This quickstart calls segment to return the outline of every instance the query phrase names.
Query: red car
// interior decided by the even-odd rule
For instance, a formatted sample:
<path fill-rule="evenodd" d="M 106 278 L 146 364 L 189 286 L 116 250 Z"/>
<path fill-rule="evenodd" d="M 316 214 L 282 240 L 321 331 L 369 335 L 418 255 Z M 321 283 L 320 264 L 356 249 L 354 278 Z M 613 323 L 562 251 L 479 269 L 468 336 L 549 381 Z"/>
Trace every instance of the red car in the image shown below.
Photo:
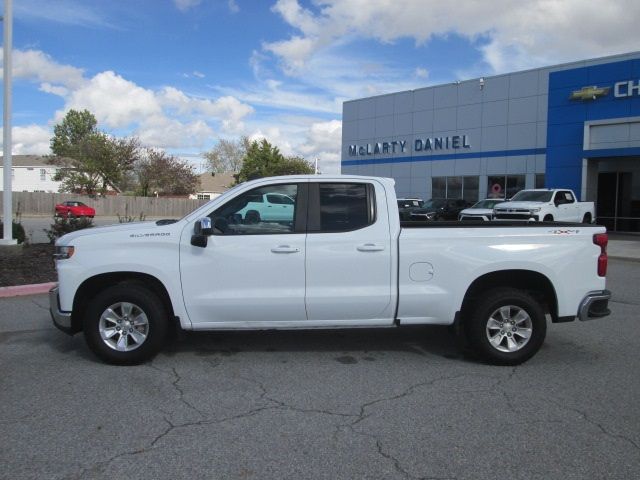
<path fill-rule="evenodd" d="M 55 216 L 67 218 L 87 217 L 92 218 L 95 216 L 95 209 L 84 204 L 84 203 L 77 201 L 66 201 L 59 204 L 55 205 Z"/>

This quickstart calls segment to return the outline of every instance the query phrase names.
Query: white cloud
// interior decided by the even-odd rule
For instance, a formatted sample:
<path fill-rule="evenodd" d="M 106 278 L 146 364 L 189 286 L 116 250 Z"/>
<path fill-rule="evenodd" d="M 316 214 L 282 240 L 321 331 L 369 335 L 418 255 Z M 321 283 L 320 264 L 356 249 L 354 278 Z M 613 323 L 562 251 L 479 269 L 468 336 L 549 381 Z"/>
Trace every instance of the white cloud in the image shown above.
<path fill-rule="evenodd" d="M 429 72 L 427 69 L 419 67 L 417 67 L 414 72 L 414 74 L 417 78 L 422 79 L 427 79 L 429 76 Z"/>
<path fill-rule="evenodd" d="M 324 121 L 313 117 L 291 116 L 280 116 L 269 121 L 258 124 L 253 124 L 246 134 L 252 140 L 267 139 L 272 145 L 277 146 L 282 153 L 287 156 L 301 156 L 312 163 L 318 158 L 320 170 L 324 173 L 340 173 L 341 122 L 337 120 Z"/>
<path fill-rule="evenodd" d="M 12 58 L 13 68 L 13 77 L 17 79 L 22 78 L 44 84 L 50 89 L 56 89 L 63 88 L 67 89 L 78 88 L 84 83 L 83 70 L 79 68 L 58 63 L 45 53 L 38 50 L 14 50 Z M 3 59 L 3 52 L 0 52 L 0 59 Z"/>
<path fill-rule="evenodd" d="M 310 127 L 303 142 L 298 149 L 310 162 L 317 158 L 319 161 L 319 168 L 322 173 L 340 173 L 340 156 L 342 123 L 338 120 L 332 120 L 330 121 L 313 123 Z"/>
<path fill-rule="evenodd" d="M 176 7 L 183 12 L 189 10 L 189 9 L 199 5 L 201 2 L 201 0 L 173 0 Z"/>
<path fill-rule="evenodd" d="M 69 25 L 85 27 L 119 28 L 114 24 L 110 23 L 100 9 L 98 2 L 88 2 L 81 0 L 77 1 L 71 0 L 56 0 L 54 9 L 51 0 L 21 0 L 18 2 L 14 2 L 14 13 L 16 19 L 23 20 L 34 20 L 38 22 L 46 21 Z"/>
<path fill-rule="evenodd" d="M 12 151 L 13 155 L 30 154 L 45 155 L 50 153 L 50 139 L 52 135 L 52 131 L 48 128 L 43 126 L 33 124 L 26 126 L 14 126 L 12 129 Z M 3 138 L 3 129 L 0 127 L 0 138 Z"/>
<path fill-rule="evenodd" d="M 229 9 L 231 13 L 237 13 L 241 10 L 240 9 L 236 1 L 234 0 L 228 0 L 228 2 L 227 4 Z"/>
<path fill-rule="evenodd" d="M 189 95 L 173 86 L 156 89 L 144 88 L 112 71 L 101 72 L 90 78 L 86 78 L 82 69 L 58 63 L 41 50 L 14 51 L 14 77 L 38 83 L 40 91 L 61 97 L 65 106 L 54 114 L 53 122 L 59 122 L 69 109 L 87 109 L 95 115 L 100 127 L 125 132 L 135 132 L 146 145 L 164 148 L 175 148 L 186 147 L 203 148 L 206 142 L 212 139 L 217 130 L 228 133 L 244 132 L 244 119 L 255 111 L 251 106 L 230 95 L 224 95 L 217 98 L 201 98 Z M 16 146 L 22 154 L 31 148 L 35 154 L 48 149 L 49 132 L 44 142 L 42 132 L 49 129 L 33 125 L 22 131 L 16 130 L 23 138 L 16 137 Z"/>
<path fill-rule="evenodd" d="M 636 50 L 640 38 L 636 20 L 640 17 L 640 3 L 635 0 L 610 0 L 604 4 L 579 0 L 531 0 L 525 4 L 511 0 L 471 1 L 460 4 L 453 2 L 414 0 L 383 0 L 373 1 L 353 0 L 316 0 L 315 12 L 302 8 L 296 0 L 279 0 L 273 8 L 290 25 L 300 32 L 287 39 L 265 44 L 263 49 L 274 54 L 282 61 L 285 73 L 300 75 L 307 62 L 321 51 L 337 44 L 360 38 L 371 39 L 382 42 L 392 42 L 404 38 L 413 38 L 417 44 L 422 44 L 437 36 L 456 34 L 468 39 L 479 48 L 490 67 L 497 72 Z"/>
<path fill-rule="evenodd" d="M 68 109 L 87 109 L 95 115 L 99 123 L 110 128 L 125 128 L 134 123 L 149 117 L 162 114 L 162 109 L 153 91 L 143 88 L 111 71 L 107 71 L 98 74 L 88 81 L 84 83 L 82 87 L 71 92 L 67 99 L 64 110 L 56 112 L 56 121 L 61 120 Z"/>
<path fill-rule="evenodd" d="M 183 122 L 160 115 L 146 118 L 133 133 L 139 137 L 141 142 L 146 145 L 162 148 L 188 148 L 193 147 L 202 148 L 202 146 L 208 139 L 212 139 L 215 133 L 211 127 L 205 122 L 201 120 L 197 120 L 189 122 Z"/>

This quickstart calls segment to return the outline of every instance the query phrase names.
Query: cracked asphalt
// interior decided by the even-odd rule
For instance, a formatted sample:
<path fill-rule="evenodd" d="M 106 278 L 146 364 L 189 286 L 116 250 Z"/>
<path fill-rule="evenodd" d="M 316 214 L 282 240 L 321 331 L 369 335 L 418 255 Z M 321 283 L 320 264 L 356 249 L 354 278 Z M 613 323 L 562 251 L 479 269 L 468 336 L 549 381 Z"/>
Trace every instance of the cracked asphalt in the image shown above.
<path fill-rule="evenodd" d="M 151 363 L 134 367 L 113 367 L 101 363 L 87 350 L 82 335 L 71 338 L 53 328 L 48 315 L 46 295 L 0 300 L 0 473 L 1 479 L 361 479 L 638 479 L 640 463 L 640 329 L 638 325 L 640 262 L 611 261 L 608 287 L 614 291 L 611 317 L 590 322 L 551 325 L 544 348 L 530 361 L 516 368 L 487 366 L 461 355 L 446 328 L 431 328 L 298 332 L 184 333 Z"/>

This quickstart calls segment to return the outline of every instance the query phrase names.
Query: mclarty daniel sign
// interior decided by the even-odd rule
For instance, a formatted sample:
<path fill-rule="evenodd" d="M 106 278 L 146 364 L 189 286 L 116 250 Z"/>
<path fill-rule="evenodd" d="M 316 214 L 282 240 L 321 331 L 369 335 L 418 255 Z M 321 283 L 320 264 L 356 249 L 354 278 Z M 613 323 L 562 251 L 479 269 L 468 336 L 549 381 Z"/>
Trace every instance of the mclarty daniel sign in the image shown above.
<path fill-rule="evenodd" d="M 427 152 L 439 150 L 454 150 L 470 148 L 469 140 L 467 135 L 453 135 L 444 137 L 433 137 L 419 138 L 415 139 L 412 146 L 407 140 L 402 140 L 386 142 L 380 142 L 361 144 L 353 144 L 349 145 L 349 156 L 362 156 L 382 154 L 407 153 L 407 149 L 413 148 L 413 152 Z"/>

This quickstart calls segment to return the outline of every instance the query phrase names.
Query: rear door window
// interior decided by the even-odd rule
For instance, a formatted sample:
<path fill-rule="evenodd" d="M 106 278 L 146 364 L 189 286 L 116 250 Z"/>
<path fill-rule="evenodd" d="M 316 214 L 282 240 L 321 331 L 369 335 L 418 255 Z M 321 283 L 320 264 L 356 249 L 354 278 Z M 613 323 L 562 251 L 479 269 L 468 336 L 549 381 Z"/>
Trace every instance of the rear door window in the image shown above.
<path fill-rule="evenodd" d="M 375 202 L 373 185 L 362 183 L 318 183 L 313 185 L 310 193 L 310 205 L 312 209 L 309 218 L 309 232 L 340 232 L 357 230 L 375 223 Z M 311 200 L 315 196 L 315 201 Z"/>

